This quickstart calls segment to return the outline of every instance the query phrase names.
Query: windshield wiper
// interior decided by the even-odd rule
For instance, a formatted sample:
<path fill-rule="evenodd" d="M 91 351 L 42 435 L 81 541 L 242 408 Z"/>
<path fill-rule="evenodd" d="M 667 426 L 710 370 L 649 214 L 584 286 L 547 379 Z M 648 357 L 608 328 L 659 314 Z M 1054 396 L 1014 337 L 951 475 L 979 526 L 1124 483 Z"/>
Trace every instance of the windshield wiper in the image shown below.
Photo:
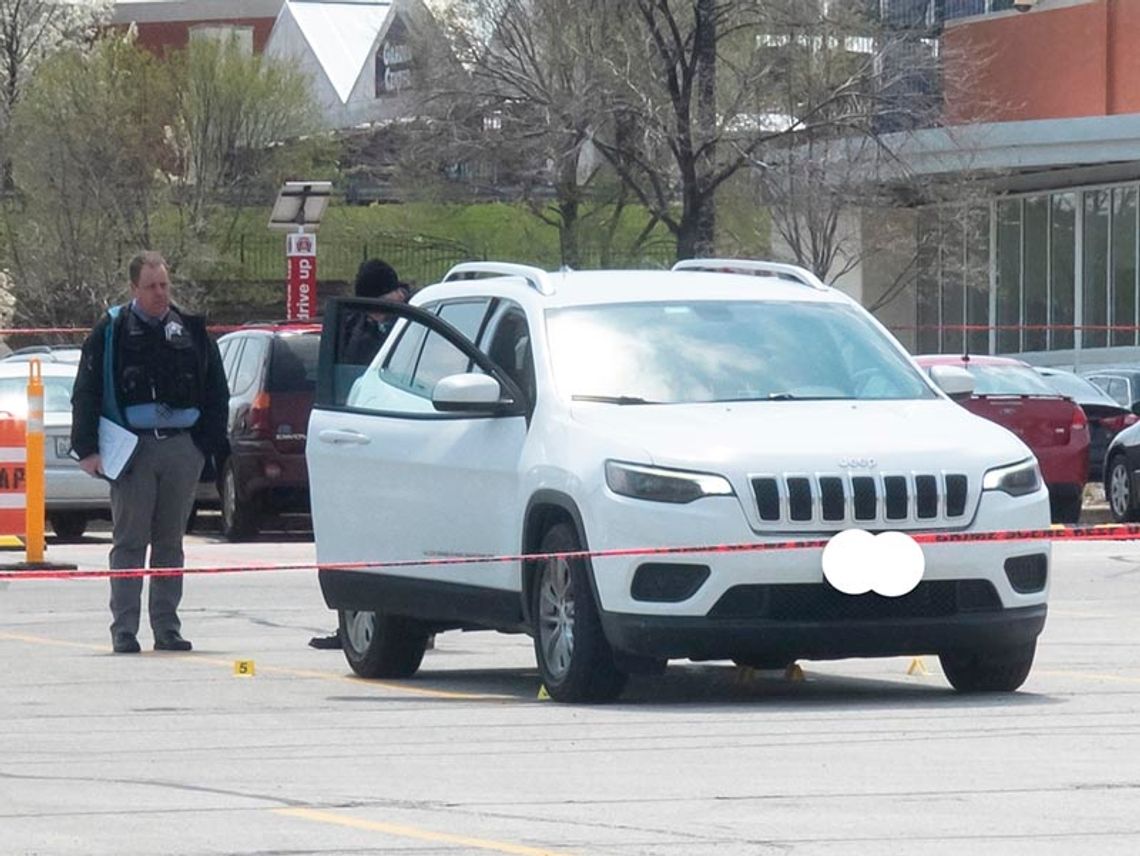
<path fill-rule="evenodd" d="M 852 400 L 852 396 L 832 395 L 800 395 L 789 392 L 768 393 L 766 400 L 773 401 L 821 401 Z"/>
<path fill-rule="evenodd" d="M 578 395 L 572 395 L 572 401 L 581 401 L 605 403 L 621 405 L 660 404 L 660 402 L 652 401 L 636 396 Z"/>

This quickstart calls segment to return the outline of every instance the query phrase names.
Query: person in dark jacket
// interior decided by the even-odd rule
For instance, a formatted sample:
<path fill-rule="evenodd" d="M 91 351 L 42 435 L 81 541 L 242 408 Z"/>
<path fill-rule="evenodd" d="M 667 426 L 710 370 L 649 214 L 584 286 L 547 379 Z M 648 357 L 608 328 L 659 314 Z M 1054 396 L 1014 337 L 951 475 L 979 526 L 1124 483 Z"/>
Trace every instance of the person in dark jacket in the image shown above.
<path fill-rule="evenodd" d="M 100 423 L 105 419 L 137 435 L 137 443 L 130 461 L 110 485 L 113 527 L 110 569 L 143 568 L 150 548 L 150 568 L 183 568 L 183 536 L 193 505 L 196 487 L 207 461 L 218 470 L 230 451 L 226 431 L 229 394 L 217 346 L 208 335 L 204 319 L 184 312 L 171 302 L 169 273 L 164 258 L 156 252 L 142 252 L 129 261 L 130 303 L 110 309 L 95 325 L 83 346 L 72 398 L 72 447 L 82 469 L 93 477 L 105 477 L 100 452 Z M 189 651 L 192 643 L 183 638 L 177 610 L 183 592 L 181 573 L 150 578 L 148 608 L 155 650 Z M 141 610 L 142 576 L 111 579 L 112 646 L 115 653 L 135 653 L 141 649 L 137 639 Z"/>
<path fill-rule="evenodd" d="M 345 313 L 338 334 L 337 363 L 359 366 L 368 365 L 384 343 L 396 319 L 385 313 L 350 311 Z M 406 302 L 410 296 L 410 288 L 401 282 L 395 269 L 384 260 L 370 259 L 363 262 L 358 270 L 354 283 L 355 297 L 378 298 L 398 302 Z M 342 641 L 339 629 L 330 635 L 310 638 L 309 646 L 320 649 L 341 649 Z"/>
<path fill-rule="evenodd" d="M 345 312 L 339 332 L 339 341 L 337 349 L 338 364 L 367 365 L 379 350 L 395 322 L 394 318 L 384 313 L 357 311 Z M 368 259 L 360 265 L 354 284 L 355 297 L 378 298 L 396 302 L 406 302 L 410 296 L 410 290 L 407 285 L 401 282 L 394 268 L 384 261 L 377 259 Z"/>

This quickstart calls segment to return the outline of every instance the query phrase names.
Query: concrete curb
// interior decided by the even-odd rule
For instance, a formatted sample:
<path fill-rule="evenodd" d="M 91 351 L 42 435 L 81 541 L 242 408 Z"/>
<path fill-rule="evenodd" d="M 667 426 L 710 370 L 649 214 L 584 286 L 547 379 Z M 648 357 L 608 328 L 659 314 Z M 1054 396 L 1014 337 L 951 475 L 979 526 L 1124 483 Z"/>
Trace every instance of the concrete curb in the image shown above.
<path fill-rule="evenodd" d="M 1096 525 L 1114 522 L 1111 512 L 1107 504 L 1093 504 L 1083 506 L 1080 521 L 1081 526 Z"/>

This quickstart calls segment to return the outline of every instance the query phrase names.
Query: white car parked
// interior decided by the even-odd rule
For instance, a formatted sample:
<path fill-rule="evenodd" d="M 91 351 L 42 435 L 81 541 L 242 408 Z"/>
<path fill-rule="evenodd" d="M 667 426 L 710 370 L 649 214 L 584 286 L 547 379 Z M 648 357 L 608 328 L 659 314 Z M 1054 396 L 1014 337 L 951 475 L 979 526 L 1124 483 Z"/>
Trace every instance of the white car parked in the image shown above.
<path fill-rule="evenodd" d="M 924 374 L 895 339 L 857 303 L 800 268 L 765 262 L 697 259 L 665 271 L 557 272 L 495 262 L 461 264 L 404 306 L 351 299 L 330 301 L 307 447 L 318 561 L 323 564 L 421 561 L 425 564 L 319 572 L 325 602 L 337 611 L 350 667 L 363 676 L 410 676 L 419 668 L 428 635 L 457 627 L 531 633 L 542 680 L 553 698 L 565 701 L 605 700 L 619 694 L 629 673 L 662 670 L 669 659 L 728 659 L 760 667 L 780 667 L 800 658 L 939 654 L 950 684 L 963 691 L 1012 691 L 1024 683 L 1045 621 L 1050 545 L 1048 539 L 922 545 L 919 584 L 901 596 L 844 593 L 825 578 L 820 549 L 646 554 L 639 549 L 825 539 L 847 529 L 904 532 L 976 532 L 1049 527 L 1049 499 L 1031 452 L 1013 433 L 967 412 L 947 396 L 971 390 L 970 376 L 949 366 Z M 335 331 L 348 310 L 381 309 L 401 317 L 376 358 L 363 370 L 337 363 Z M 551 558 L 460 564 L 437 560 L 520 555 Z M 891 574 L 873 559 L 854 569 L 858 575 Z M 584 559 L 566 551 L 630 552 Z"/>

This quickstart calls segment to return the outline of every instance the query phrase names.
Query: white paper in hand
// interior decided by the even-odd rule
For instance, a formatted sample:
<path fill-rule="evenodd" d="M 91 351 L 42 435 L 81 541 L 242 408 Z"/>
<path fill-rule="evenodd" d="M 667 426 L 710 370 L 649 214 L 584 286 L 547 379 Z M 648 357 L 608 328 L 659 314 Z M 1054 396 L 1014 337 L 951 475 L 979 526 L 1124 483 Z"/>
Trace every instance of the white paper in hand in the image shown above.
<path fill-rule="evenodd" d="M 138 437 L 129 430 L 104 417 L 100 417 L 98 434 L 99 450 L 102 472 L 109 479 L 114 480 L 120 476 L 133 456 L 137 447 Z"/>

